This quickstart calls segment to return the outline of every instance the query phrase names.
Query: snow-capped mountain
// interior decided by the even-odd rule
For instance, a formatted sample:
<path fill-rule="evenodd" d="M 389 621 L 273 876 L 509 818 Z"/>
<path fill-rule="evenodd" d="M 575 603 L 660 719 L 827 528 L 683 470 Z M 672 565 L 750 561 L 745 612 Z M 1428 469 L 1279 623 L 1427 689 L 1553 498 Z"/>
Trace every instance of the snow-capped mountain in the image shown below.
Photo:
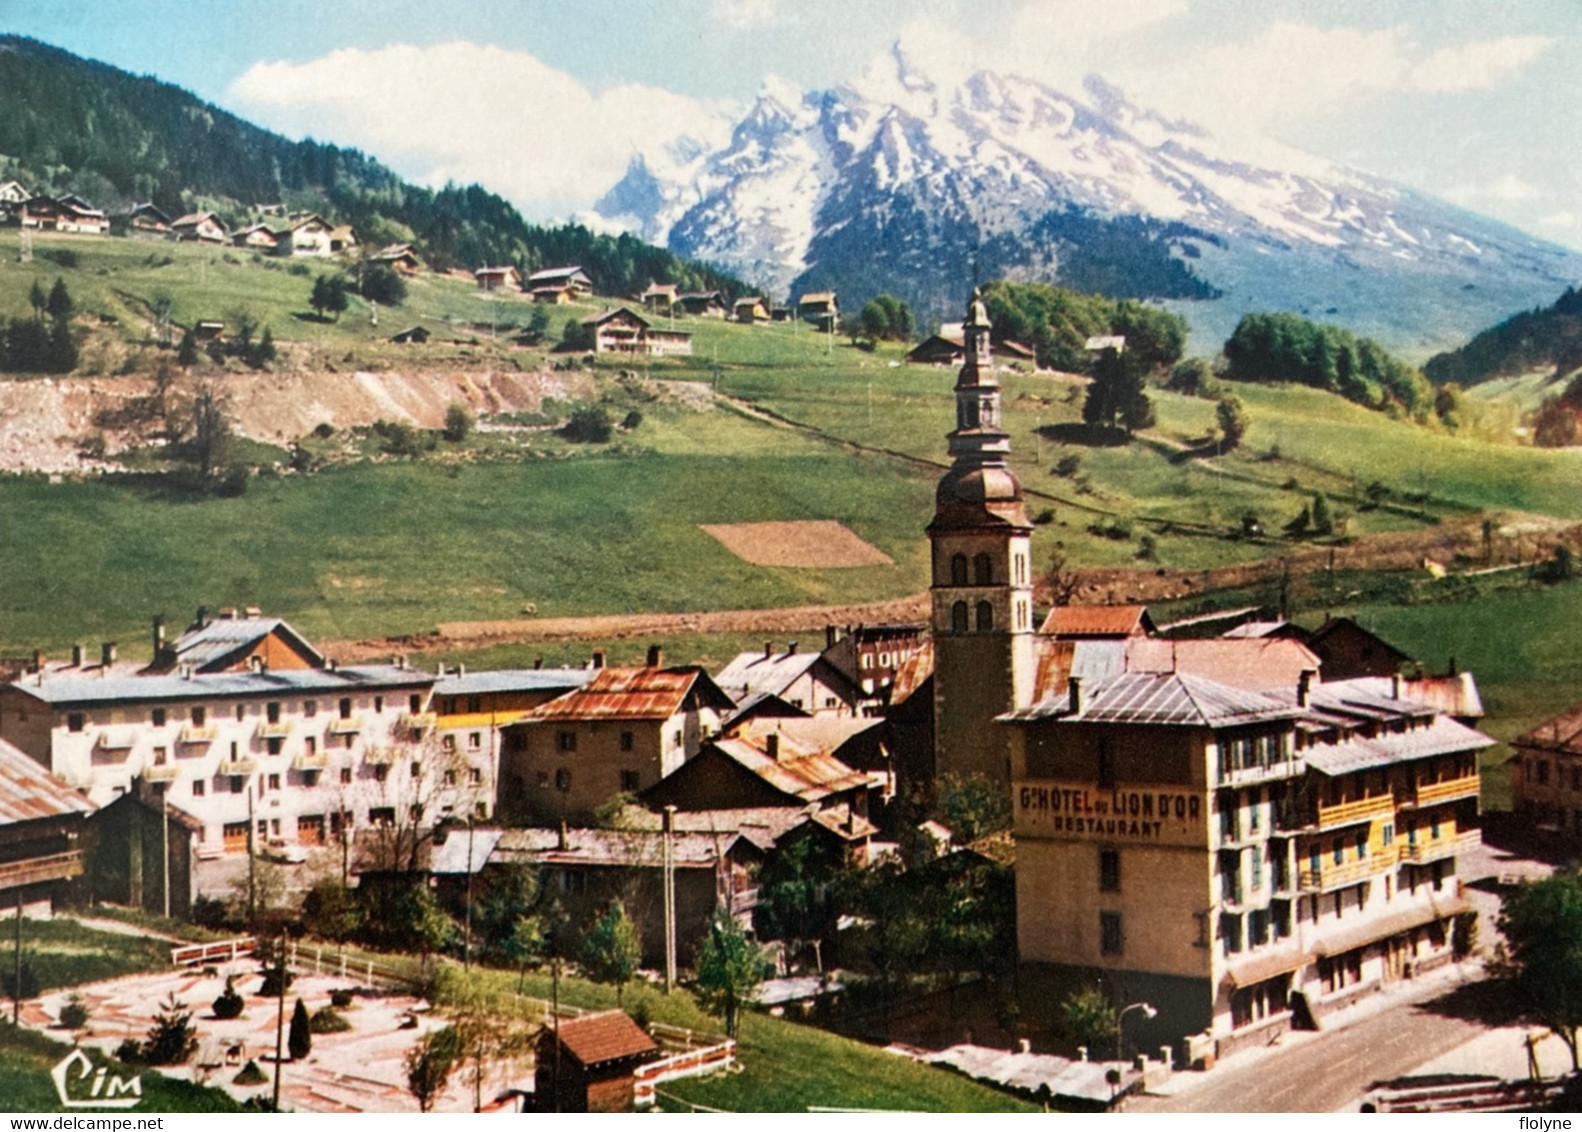
<path fill-rule="evenodd" d="M 1039 279 L 1137 297 L 1181 301 L 1199 331 L 1220 335 L 1247 309 L 1290 308 L 1354 326 L 1411 352 L 1425 352 L 1518 307 L 1549 300 L 1582 275 L 1582 257 L 1432 198 L 1283 146 L 1229 147 L 1195 126 L 1131 104 L 1116 88 L 1090 76 L 1079 99 L 1027 78 L 980 72 L 960 83 L 942 84 L 917 70 L 897 45 L 886 62 L 852 83 L 817 93 L 768 82 L 723 148 L 669 166 L 662 177 L 640 159 L 595 207 L 676 252 L 714 262 L 778 295 L 835 286 L 849 303 L 888 289 L 938 316 L 955 310 L 975 276 Z"/>

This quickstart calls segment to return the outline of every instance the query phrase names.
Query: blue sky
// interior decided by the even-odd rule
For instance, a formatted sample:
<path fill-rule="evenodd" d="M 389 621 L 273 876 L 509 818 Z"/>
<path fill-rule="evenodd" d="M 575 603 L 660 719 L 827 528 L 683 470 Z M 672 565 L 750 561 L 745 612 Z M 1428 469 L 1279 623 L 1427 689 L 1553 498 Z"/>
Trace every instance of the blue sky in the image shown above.
<path fill-rule="evenodd" d="M 1582 56 L 1582 3 L 1451 0 L 1348 2 L 1265 0 L 813 0 L 574 0 L 389 0 L 385 2 L 277 0 L 121 0 L 103 5 L 61 0 L 0 0 L 0 27 L 178 84 L 268 127 L 362 147 L 417 181 L 479 180 L 542 220 L 588 208 L 637 150 L 652 149 L 682 133 L 715 141 L 768 78 L 813 90 L 854 79 L 896 40 L 931 74 L 979 66 L 1022 73 L 1078 94 L 1083 73 L 1097 72 L 1143 105 L 1198 120 L 1220 135 L 1267 136 L 1433 193 L 1573 247 L 1582 247 L 1582 88 L 1573 63 Z"/>

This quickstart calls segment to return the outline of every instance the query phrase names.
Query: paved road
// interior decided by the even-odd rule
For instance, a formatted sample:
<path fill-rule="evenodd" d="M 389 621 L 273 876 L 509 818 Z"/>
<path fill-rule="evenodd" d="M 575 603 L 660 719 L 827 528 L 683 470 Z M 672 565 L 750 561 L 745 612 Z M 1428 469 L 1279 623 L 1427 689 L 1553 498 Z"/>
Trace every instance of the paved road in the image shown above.
<path fill-rule="evenodd" d="M 1330 1033 L 1288 1036 L 1289 1045 L 1271 1054 L 1249 1058 L 1245 1064 L 1225 1063 L 1211 1073 L 1212 1082 L 1175 1096 L 1144 1096 L 1126 1102 L 1125 1111 L 1154 1112 L 1333 1112 L 1357 1101 L 1372 1083 L 1408 1074 L 1419 1066 L 1488 1031 L 1482 1024 L 1439 1014 L 1405 1002 Z"/>

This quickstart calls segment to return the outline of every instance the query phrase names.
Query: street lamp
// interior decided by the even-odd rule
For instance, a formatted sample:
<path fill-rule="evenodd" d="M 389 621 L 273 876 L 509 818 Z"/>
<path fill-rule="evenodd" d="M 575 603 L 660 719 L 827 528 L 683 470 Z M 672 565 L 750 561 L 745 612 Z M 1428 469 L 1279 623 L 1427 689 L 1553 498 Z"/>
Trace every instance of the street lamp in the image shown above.
<path fill-rule="evenodd" d="M 1124 1007 L 1116 1014 L 1116 1031 L 1117 1055 L 1119 1059 L 1124 1060 L 1125 1056 L 1124 1050 L 1122 1025 L 1125 1015 L 1134 1010 L 1141 1010 L 1145 1018 L 1150 1020 L 1156 1017 L 1158 1012 L 1152 1005 L 1146 1002 L 1135 1002 Z"/>

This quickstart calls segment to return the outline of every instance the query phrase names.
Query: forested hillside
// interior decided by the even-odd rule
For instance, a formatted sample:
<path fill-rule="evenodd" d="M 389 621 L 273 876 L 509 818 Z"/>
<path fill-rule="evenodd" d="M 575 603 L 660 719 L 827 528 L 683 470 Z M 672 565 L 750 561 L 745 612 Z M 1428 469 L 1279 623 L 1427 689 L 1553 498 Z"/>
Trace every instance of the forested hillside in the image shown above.
<path fill-rule="evenodd" d="M 1114 299 L 1045 284 L 1017 283 L 1001 280 L 986 285 L 982 292 L 997 338 L 1021 342 L 1035 348 L 1039 365 L 1071 372 L 1088 372 L 1095 363 L 1096 355 L 1085 346 L 1091 336 L 1125 335 L 1127 351 L 1143 370 L 1166 369 L 1181 358 L 1188 334 L 1186 321 L 1174 313 L 1130 299 Z"/>
<path fill-rule="evenodd" d="M 1582 367 L 1582 291 L 1569 287 L 1551 307 L 1521 312 L 1481 332 L 1460 348 L 1436 355 L 1425 364 L 1425 373 L 1434 382 L 1470 385 L 1496 377 L 1509 376 L 1552 367 L 1558 374 Z"/>
<path fill-rule="evenodd" d="M 442 268 L 511 263 L 526 271 L 554 264 L 581 263 L 602 293 L 622 294 L 640 289 L 650 281 L 671 281 L 686 289 L 742 289 L 733 277 L 628 236 L 599 236 L 580 226 L 542 227 L 527 223 L 506 200 L 475 185 L 432 190 L 407 184 L 391 170 L 361 152 L 308 140 L 294 143 L 202 101 L 178 87 L 81 58 L 30 39 L 4 35 L 0 47 L 0 179 L 15 179 L 37 192 L 74 192 L 109 212 L 149 199 L 173 217 L 194 208 L 214 209 L 231 224 L 248 218 L 256 205 L 277 204 L 320 211 L 336 222 L 352 224 L 365 245 L 415 239 L 432 265 Z"/>

